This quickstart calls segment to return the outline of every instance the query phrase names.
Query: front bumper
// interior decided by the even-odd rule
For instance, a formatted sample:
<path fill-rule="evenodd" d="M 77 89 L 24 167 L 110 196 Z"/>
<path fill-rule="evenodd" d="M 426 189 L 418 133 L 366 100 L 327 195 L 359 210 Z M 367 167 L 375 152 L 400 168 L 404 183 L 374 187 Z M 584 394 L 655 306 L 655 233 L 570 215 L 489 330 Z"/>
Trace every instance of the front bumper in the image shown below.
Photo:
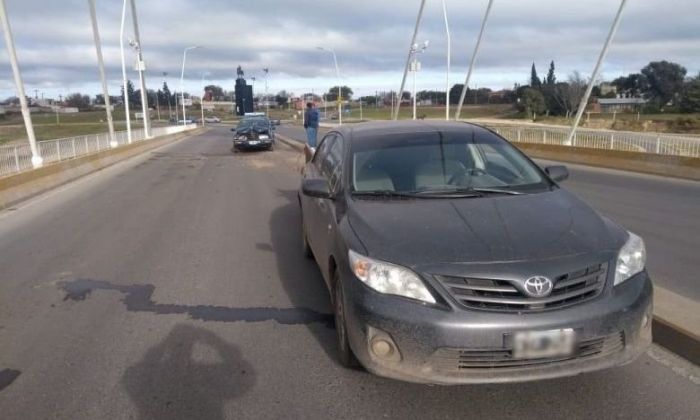
<path fill-rule="evenodd" d="M 269 147 L 274 143 L 274 139 L 270 138 L 265 139 L 249 139 L 245 140 L 233 139 L 233 146 L 236 148 L 265 148 Z"/>
<path fill-rule="evenodd" d="M 523 314 L 490 312 L 460 308 L 428 306 L 405 299 L 376 293 L 354 278 L 349 270 L 343 270 L 343 286 L 345 290 L 348 337 L 354 353 L 367 370 L 381 376 L 412 382 L 443 384 L 505 383 L 570 376 L 626 364 L 634 360 L 651 345 L 652 285 L 646 272 L 642 272 L 617 287 L 611 287 L 595 300 L 558 310 Z M 579 342 L 587 343 L 601 342 L 601 352 L 592 354 L 584 350 L 566 359 L 532 361 L 529 365 L 516 363 L 474 367 L 466 366 L 460 358 L 463 351 L 495 352 L 506 358 L 510 349 L 509 338 L 514 332 L 558 329 L 574 328 Z M 373 340 L 390 339 L 398 350 L 390 356 L 379 357 L 371 348 Z"/>

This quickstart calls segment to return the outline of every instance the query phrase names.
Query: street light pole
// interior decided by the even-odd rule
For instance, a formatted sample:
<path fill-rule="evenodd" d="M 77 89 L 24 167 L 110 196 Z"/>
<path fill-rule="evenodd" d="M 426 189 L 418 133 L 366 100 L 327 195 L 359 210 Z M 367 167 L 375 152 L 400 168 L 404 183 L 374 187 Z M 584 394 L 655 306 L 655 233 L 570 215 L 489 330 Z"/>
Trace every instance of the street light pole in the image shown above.
<path fill-rule="evenodd" d="M 269 119 L 269 107 L 268 86 L 268 78 L 269 68 L 264 68 L 263 70 L 265 77 L 265 94 L 266 110 L 266 114 Z"/>
<path fill-rule="evenodd" d="M 411 54 L 413 58 L 411 65 L 411 70 L 413 73 L 413 114 L 412 119 L 415 120 L 417 119 L 417 87 L 416 85 L 417 73 L 420 69 L 420 63 L 417 59 L 417 54 L 424 53 L 428 46 L 429 41 L 425 41 L 420 49 L 418 44 L 414 44 L 411 49 Z"/>
<path fill-rule="evenodd" d="M 565 144 L 569 146 L 573 145 L 573 140 L 579 123 L 583 113 L 584 112 L 601 67 L 602 63 L 606 56 L 611 42 L 614 37 L 620 22 L 622 13 L 627 0 L 621 0 L 619 8 L 596 64 L 594 69 L 586 91 L 580 102 L 577 113 L 571 128 L 569 135 Z"/>
<path fill-rule="evenodd" d="M 397 120 L 400 108 L 401 98 L 402 98 L 408 71 L 410 66 L 412 55 L 412 50 L 415 43 L 426 0 L 422 0 L 419 10 L 415 26 L 414 31 L 410 45 L 408 55 L 398 96 L 398 100 L 395 108 L 393 112 L 392 120 Z"/>
<path fill-rule="evenodd" d="M 338 113 L 339 125 L 342 125 L 342 95 L 341 82 L 339 68 L 336 54 L 334 49 L 328 49 L 321 47 L 316 47 L 320 50 L 325 51 L 331 53 L 333 57 L 336 74 L 338 85 L 338 96 L 337 100 L 338 106 Z"/>
<path fill-rule="evenodd" d="M 13 38 L 9 21 L 7 14 L 4 0 L 0 0 L 0 19 L 4 30 L 4 34 L 12 69 L 16 88 L 20 102 L 21 110 L 32 154 L 31 162 L 34 168 L 40 168 L 43 164 L 43 159 L 37 146 L 36 139 L 22 79 L 20 70 L 17 59 Z"/>
<path fill-rule="evenodd" d="M 478 52 L 485 30 L 487 22 L 494 0 L 489 0 L 485 14 L 483 19 L 478 37 L 473 54 L 471 58 L 469 69 L 466 78 L 460 97 L 455 117 L 456 121 L 461 117 L 461 113 L 467 90 L 468 86 L 473 70 L 474 65 L 477 57 Z"/>
<path fill-rule="evenodd" d="M 447 56 L 446 79 L 446 104 L 445 117 L 449 122 L 450 106 L 450 79 L 451 57 L 451 37 L 448 18 L 446 5 L 446 1 L 442 0 L 443 15 L 445 24 L 446 35 L 447 39 Z"/>
<path fill-rule="evenodd" d="M 124 48 L 124 30 L 126 14 L 126 4 L 127 0 L 124 0 L 122 10 L 120 30 L 120 50 L 123 81 L 123 97 L 125 109 L 127 133 L 127 140 L 130 145 L 132 140 L 130 116 L 129 103 L 128 84 L 126 72 L 126 68 Z"/>
<path fill-rule="evenodd" d="M 183 117 L 183 125 L 187 124 L 186 123 L 186 113 L 184 97 L 184 85 L 183 87 L 184 79 L 184 74 L 186 61 L 187 51 L 199 48 L 199 46 L 192 46 L 184 49 L 183 56 L 181 76 L 180 85 L 181 93 L 181 97 Z"/>
<path fill-rule="evenodd" d="M 202 125 L 203 127 L 205 123 L 204 118 L 204 107 L 203 109 L 204 102 L 204 98 L 206 94 L 206 91 L 204 83 L 204 79 L 207 74 L 207 72 L 203 72 L 202 74 L 202 78 L 203 94 L 201 99 L 200 101 L 201 119 Z"/>
<path fill-rule="evenodd" d="M 107 118 L 110 143 L 110 147 L 114 148 L 118 146 L 115 136 L 113 120 L 111 108 L 111 103 L 107 84 L 105 71 L 98 25 L 97 22 L 95 6 L 95 0 L 88 0 L 90 12 L 93 35 L 98 63 L 98 67 L 101 80 Z"/>
<path fill-rule="evenodd" d="M 135 0 L 130 0 L 136 47 L 137 55 L 137 63 L 140 80 L 142 111 L 143 115 L 144 133 L 145 138 L 151 138 L 150 121 L 150 116 L 148 112 L 148 96 L 145 78 L 145 64 L 143 58 L 137 14 Z"/>

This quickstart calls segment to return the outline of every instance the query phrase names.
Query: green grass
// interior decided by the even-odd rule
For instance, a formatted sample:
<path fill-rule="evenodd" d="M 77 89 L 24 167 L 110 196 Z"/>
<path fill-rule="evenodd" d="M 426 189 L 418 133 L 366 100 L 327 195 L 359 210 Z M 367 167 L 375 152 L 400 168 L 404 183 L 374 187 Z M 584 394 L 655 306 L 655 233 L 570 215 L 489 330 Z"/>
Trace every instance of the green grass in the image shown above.
<path fill-rule="evenodd" d="M 509 114 L 512 108 L 510 105 L 465 105 L 462 110 L 461 118 L 498 118 Z M 388 120 L 392 118 L 391 113 L 391 107 L 375 108 L 377 107 L 363 107 L 362 116 L 362 120 Z M 417 107 L 417 115 L 419 118 L 423 117 L 431 119 L 443 119 L 445 116 L 445 106 L 430 106 L 428 107 Z M 350 113 L 343 114 L 344 121 L 352 121 L 360 119 L 360 112 L 359 107 L 353 106 Z M 404 105 L 400 108 L 399 115 L 399 119 L 412 119 L 412 107 L 409 105 Z M 456 110 L 456 106 L 452 106 L 450 113 L 452 119 Z M 335 113 L 335 108 L 328 107 L 328 114 Z M 323 106 L 320 110 L 322 116 L 324 115 Z"/>

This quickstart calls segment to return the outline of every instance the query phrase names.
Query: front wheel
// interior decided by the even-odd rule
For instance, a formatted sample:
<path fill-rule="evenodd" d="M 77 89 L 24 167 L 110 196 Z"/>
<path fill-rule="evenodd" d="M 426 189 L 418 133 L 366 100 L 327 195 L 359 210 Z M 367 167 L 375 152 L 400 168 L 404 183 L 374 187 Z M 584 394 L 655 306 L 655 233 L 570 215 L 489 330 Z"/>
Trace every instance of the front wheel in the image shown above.
<path fill-rule="evenodd" d="M 342 286 L 337 269 L 333 276 L 334 292 L 334 301 L 335 323 L 337 336 L 338 350 L 338 358 L 340 363 L 343 367 L 350 368 L 357 367 L 359 364 L 349 344 L 347 329 L 347 323 L 345 315 L 345 304 Z"/>

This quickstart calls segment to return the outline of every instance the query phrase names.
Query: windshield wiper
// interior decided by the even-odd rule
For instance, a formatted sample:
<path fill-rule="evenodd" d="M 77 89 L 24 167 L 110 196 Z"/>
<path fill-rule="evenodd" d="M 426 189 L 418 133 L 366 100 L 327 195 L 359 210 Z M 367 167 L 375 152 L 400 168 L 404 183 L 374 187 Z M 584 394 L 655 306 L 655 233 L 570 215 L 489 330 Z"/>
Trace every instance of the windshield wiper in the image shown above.
<path fill-rule="evenodd" d="M 391 190 L 371 190 L 369 191 L 353 191 L 351 194 L 354 196 L 358 196 L 381 197 L 396 197 L 413 198 L 417 197 L 412 193 L 406 193 L 398 192 Z"/>
<path fill-rule="evenodd" d="M 497 188 L 465 187 L 455 187 L 453 188 L 442 188 L 426 189 L 413 192 L 420 195 L 457 197 L 482 197 L 486 194 L 522 195 L 524 193 L 517 191 Z"/>
<path fill-rule="evenodd" d="M 518 191 L 505 189 L 495 188 L 481 188 L 478 187 L 469 189 L 472 191 L 483 193 L 503 194 L 512 195 L 521 195 L 525 194 L 525 193 Z"/>

